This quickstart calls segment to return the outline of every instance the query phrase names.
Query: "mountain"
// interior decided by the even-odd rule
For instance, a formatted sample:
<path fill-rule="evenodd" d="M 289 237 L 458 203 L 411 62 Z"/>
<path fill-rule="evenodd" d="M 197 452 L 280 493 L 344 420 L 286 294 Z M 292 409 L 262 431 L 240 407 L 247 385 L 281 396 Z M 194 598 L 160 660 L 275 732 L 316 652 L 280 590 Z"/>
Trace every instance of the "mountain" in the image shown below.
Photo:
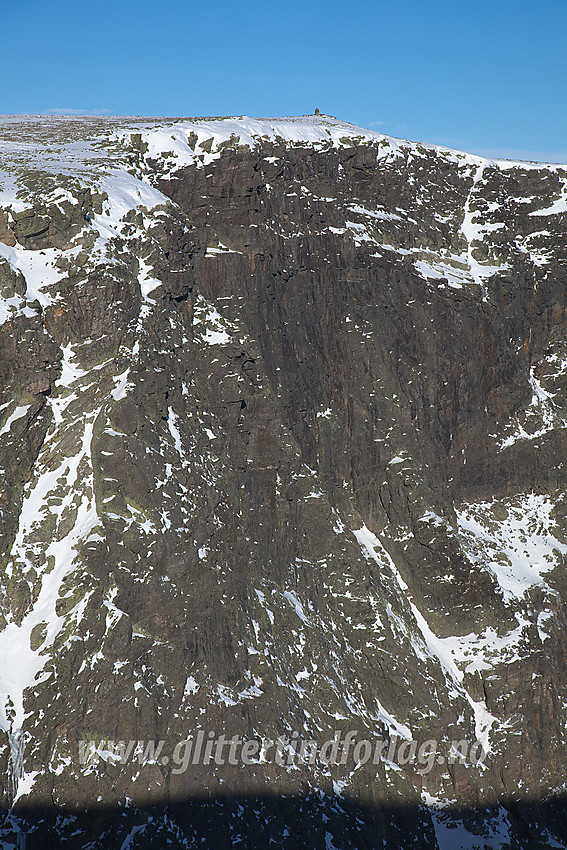
<path fill-rule="evenodd" d="M 2 847 L 89 847 L 474 848 L 567 847 L 565 790 L 567 679 L 566 609 L 567 587 L 567 166 L 482 159 L 462 152 L 398 140 L 320 115 L 277 119 L 0 118 L 0 135 L 0 728 Z"/>

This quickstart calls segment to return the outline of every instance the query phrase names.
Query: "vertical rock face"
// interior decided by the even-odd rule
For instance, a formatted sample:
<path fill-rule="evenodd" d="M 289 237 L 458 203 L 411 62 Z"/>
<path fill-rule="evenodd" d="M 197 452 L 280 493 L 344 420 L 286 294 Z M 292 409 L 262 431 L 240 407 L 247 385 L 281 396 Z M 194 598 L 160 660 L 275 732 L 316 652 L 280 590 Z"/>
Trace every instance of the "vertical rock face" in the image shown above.
<path fill-rule="evenodd" d="M 5 847 L 17 846 L 18 832 L 75 846 L 198 846 L 204 836 L 227 848 L 243 840 L 288 847 L 440 846 L 484 847 L 561 846 L 566 739 L 567 371 L 567 167 L 495 161 L 395 140 L 322 116 L 298 119 L 2 121 L 0 156 L 0 469 L 0 715 Z M 182 765 L 181 741 L 200 738 L 284 741 L 251 758 L 192 758 Z M 351 751 L 334 760 L 293 756 L 298 739 L 322 745 L 351 732 Z M 457 759 L 452 742 L 465 742 L 466 759 Z M 123 759 L 115 747 L 142 741 Z M 426 758 L 425 743 L 435 741 L 436 758 Z"/>

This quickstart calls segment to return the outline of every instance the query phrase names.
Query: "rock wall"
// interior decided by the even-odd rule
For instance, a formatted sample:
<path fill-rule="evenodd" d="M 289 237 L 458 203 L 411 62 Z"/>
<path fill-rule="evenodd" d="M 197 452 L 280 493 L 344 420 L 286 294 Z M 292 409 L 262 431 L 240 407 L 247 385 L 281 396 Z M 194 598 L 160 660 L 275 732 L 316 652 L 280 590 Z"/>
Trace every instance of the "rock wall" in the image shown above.
<path fill-rule="evenodd" d="M 103 828 L 80 820 L 94 806 L 107 807 L 108 842 L 131 834 L 131 846 L 193 846 L 216 822 L 214 800 L 264 800 L 244 819 L 221 807 L 232 841 L 256 840 L 264 811 L 280 847 L 305 846 L 309 818 L 318 825 L 314 847 L 378 846 L 376 835 L 411 846 L 451 846 L 452 827 L 463 830 L 471 847 L 544 846 L 567 837 L 550 805 L 564 786 L 567 674 L 565 636 L 567 321 L 567 167 L 490 161 L 460 153 L 394 140 L 324 117 L 287 120 L 47 121 L 36 131 L 36 158 L 22 163 L 8 153 L 22 126 L 5 121 L 4 195 L 0 195 L 0 466 L 4 472 L 0 506 L 0 716 L 7 841 L 27 824 L 76 847 Z M 359 739 L 439 743 L 439 756 L 430 769 L 380 758 L 365 764 L 191 764 L 182 773 L 172 769 L 176 744 L 199 731 L 249 739 L 299 736 L 321 742 L 354 729 Z M 116 763 L 105 741 L 163 741 L 163 758 Z M 480 742 L 487 755 L 480 766 L 452 759 L 451 741 Z M 79 761 L 80 741 L 99 747 L 86 766 Z M 180 814 L 183 801 L 191 801 L 192 820 Z M 282 800 L 297 800 L 293 816 Z"/>

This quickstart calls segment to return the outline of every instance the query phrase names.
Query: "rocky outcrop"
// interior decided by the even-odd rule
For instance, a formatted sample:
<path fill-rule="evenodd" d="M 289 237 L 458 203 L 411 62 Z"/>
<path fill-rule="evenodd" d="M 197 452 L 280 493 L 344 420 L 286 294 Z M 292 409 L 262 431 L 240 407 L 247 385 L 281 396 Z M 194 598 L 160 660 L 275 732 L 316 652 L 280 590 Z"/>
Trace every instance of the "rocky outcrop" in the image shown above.
<path fill-rule="evenodd" d="M 51 121 L 37 131 L 40 163 L 5 163 L 5 185 L 0 222 L 0 409 L 1 435 L 0 720 L 4 733 L 4 806 L 13 806 L 6 830 L 25 830 L 26 810 L 44 838 L 56 833 L 74 847 L 104 833 L 83 811 L 95 805 L 113 808 L 105 840 L 117 843 L 131 830 L 132 846 L 192 846 L 216 826 L 214 803 L 231 798 L 220 810 L 232 840 L 256 840 L 258 811 L 272 818 L 279 847 L 305 846 L 308 834 L 289 824 L 296 818 L 318 824 L 314 846 L 378 846 L 376 835 L 411 846 L 449 846 L 453 827 L 464 830 L 472 847 L 542 846 L 566 840 L 558 797 L 564 781 L 567 674 L 565 643 L 567 308 L 567 169 L 560 166 L 488 161 L 457 152 L 401 142 L 320 116 L 302 119 L 141 122 Z M 286 757 L 177 765 L 182 740 L 210 737 L 326 742 L 338 734 L 388 746 L 363 765 Z M 117 758 L 112 741 L 164 742 L 158 756 Z M 405 740 L 407 753 L 435 740 L 437 757 L 426 762 L 392 757 Z M 477 746 L 483 763 L 455 758 L 456 741 Z M 50 144 L 59 149 L 58 174 L 48 170 Z M 250 812 L 234 822 L 234 799 Z M 69 163 L 57 133 L 66 125 Z M 86 764 L 80 762 L 83 742 L 93 742 Z M 282 801 L 297 797 L 295 815 Z M 180 811 L 191 800 L 191 820 Z M 55 820 L 57 811 L 80 817 Z"/>

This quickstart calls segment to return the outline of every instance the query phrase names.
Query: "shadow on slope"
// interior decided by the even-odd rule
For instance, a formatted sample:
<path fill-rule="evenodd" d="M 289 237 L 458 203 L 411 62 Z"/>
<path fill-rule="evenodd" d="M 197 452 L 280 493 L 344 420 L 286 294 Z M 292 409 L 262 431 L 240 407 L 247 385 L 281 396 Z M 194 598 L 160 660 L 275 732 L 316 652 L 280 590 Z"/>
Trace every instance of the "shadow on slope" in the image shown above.
<path fill-rule="evenodd" d="M 69 850 L 93 850 L 103 848 L 122 850 L 157 850 L 161 848 L 206 848 L 210 850 L 227 850 L 234 847 L 259 849 L 360 850 L 430 848 L 442 850 L 543 850 L 552 847 L 567 848 L 567 796 L 554 797 L 537 802 L 507 802 L 495 807 L 437 809 L 425 806 L 395 805 L 384 807 L 363 806 L 348 800 L 315 795 L 300 797 L 250 796 L 230 796 L 204 799 L 191 799 L 166 805 L 140 807 L 92 808 L 81 812 L 51 808 L 21 808 L 0 814 L 0 849 L 5 850 L 43 850 L 47 848 L 65 848 Z"/>

